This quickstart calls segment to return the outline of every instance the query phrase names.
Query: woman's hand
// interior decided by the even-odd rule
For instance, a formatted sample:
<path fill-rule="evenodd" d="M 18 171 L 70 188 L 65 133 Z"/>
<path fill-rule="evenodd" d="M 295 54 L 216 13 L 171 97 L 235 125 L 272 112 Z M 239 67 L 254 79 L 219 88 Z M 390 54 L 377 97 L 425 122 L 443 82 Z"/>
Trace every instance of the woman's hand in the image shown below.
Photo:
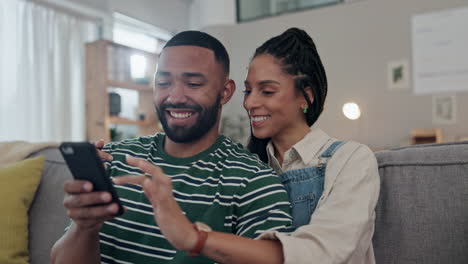
<path fill-rule="evenodd" d="M 173 195 L 171 179 L 158 167 L 145 160 L 127 156 L 126 160 L 129 165 L 136 167 L 147 174 L 151 175 L 151 177 L 143 176 L 125 176 L 113 178 L 114 183 L 121 185 L 128 184 L 137 184 L 142 186 L 146 196 L 152 205 L 154 213 L 154 217 L 161 231 L 168 241 L 176 248 L 183 251 L 189 251 L 194 248 L 198 238 L 198 233 L 182 211 Z"/>

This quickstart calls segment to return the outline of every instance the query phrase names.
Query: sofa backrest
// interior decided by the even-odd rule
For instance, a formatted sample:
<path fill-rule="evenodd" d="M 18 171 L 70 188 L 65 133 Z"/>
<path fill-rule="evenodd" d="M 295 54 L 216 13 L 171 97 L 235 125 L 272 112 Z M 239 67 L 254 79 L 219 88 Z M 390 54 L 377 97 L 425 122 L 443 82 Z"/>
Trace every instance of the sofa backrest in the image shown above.
<path fill-rule="evenodd" d="M 33 156 L 44 155 L 46 158 L 40 183 L 33 202 L 29 212 L 29 240 L 30 264 L 39 264 L 50 263 L 50 250 L 55 242 L 61 237 L 68 220 L 63 203 L 64 193 L 63 188 L 64 182 L 72 177 L 66 165 L 60 152 L 57 148 L 48 148 L 34 154 Z"/>
<path fill-rule="evenodd" d="M 381 264 L 419 263 L 430 264 L 448 263 L 453 264 L 468 264 L 468 142 L 441 144 L 419 145 L 400 148 L 376 153 L 381 181 L 381 190 L 376 212 L 376 228 L 373 240 L 375 251 L 376 263 Z"/>
<path fill-rule="evenodd" d="M 441 263 L 462 264 L 468 263 L 468 142 L 410 146 L 376 153 L 381 181 L 381 191 L 376 210 L 376 228 L 373 240 L 377 264 L 395 264 L 412 263 L 437 264 Z M 52 246 L 62 235 L 68 220 L 62 202 L 64 197 L 63 184 L 71 175 L 58 149 L 50 148 L 40 151 L 32 156 L 45 155 L 46 159 L 40 184 L 29 212 L 30 228 L 30 247 L 31 264 L 50 263 L 49 253 Z"/>

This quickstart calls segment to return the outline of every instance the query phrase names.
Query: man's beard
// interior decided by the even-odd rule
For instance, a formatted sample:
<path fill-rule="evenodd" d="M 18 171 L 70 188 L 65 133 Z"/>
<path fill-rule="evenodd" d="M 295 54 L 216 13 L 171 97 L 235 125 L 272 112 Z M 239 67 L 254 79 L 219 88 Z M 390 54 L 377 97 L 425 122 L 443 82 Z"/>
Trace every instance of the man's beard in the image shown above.
<path fill-rule="evenodd" d="M 221 100 L 221 95 L 218 95 L 214 104 L 206 108 L 204 108 L 197 104 L 190 104 L 180 103 L 176 104 L 168 103 L 163 103 L 155 107 L 160 122 L 167 136 L 173 141 L 179 143 L 190 143 L 198 140 L 201 138 L 216 124 Z M 195 124 L 189 127 L 183 126 L 169 126 L 167 121 L 166 114 L 168 108 L 174 109 L 178 108 L 183 109 L 191 109 L 198 114 Z"/>

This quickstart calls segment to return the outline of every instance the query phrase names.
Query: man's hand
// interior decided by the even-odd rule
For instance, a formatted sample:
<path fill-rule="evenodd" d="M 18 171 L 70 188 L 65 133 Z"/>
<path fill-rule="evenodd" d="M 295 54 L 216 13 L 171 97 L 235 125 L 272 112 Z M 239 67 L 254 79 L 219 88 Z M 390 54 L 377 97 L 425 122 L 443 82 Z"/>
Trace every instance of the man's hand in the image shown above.
<path fill-rule="evenodd" d="M 151 177 L 143 176 L 126 176 L 113 178 L 115 184 L 137 184 L 142 186 L 146 196 L 153 206 L 154 216 L 157 223 L 161 231 L 168 241 L 176 248 L 183 251 L 189 251 L 194 248 L 199 235 L 191 223 L 183 213 L 173 195 L 171 179 L 158 167 L 142 159 L 126 156 L 127 163 L 132 166 L 137 167 L 142 171 L 152 176 Z"/>
<path fill-rule="evenodd" d="M 97 232 L 101 227 L 104 221 L 110 220 L 115 217 L 118 210 L 118 205 L 115 203 L 108 204 L 111 200 L 111 194 L 108 192 L 92 192 L 93 187 L 91 182 L 79 180 L 70 180 L 64 183 L 64 189 L 66 194 L 63 203 L 67 210 L 67 213 L 80 230 L 85 231 Z"/>
<path fill-rule="evenodd" d="M 112 155 L 107 153 L 101 150 L 105 146 L 103 138 L 99 140 L 94 143 L 94 144 L 98 153 L 101 158 L 107 161 L 111 161 L 113 160 L 113 156 Z"/>

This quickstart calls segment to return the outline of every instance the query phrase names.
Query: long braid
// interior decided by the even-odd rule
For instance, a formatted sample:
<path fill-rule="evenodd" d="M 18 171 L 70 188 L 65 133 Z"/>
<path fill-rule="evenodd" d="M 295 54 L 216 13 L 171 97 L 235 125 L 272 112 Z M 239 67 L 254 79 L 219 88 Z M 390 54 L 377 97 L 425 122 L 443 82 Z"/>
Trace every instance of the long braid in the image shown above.
<path fill-rule="evenodd" d="M 308 105 L 308 111 L 305 115 L 307 123 L 310 127 L 317 121 L 323 110 L 328 88 L 326 74 L 315 44 L 310 36 L 303 30 L 296 28 L 290 28 L 280 35 L 270 39 L 256 49 L 252 59 L 263 54 L 268 54 L 276 58 L 281 62 L 283 70 L 287 73 L 295 76 L 295 87 L 303 94 Z M 268 162 L 266 147 L 271 138 L 263 139 L 256 138 L 252 133 L 248 144 L 248 148 L 252 153 L 256 153 L 264 162 Z M 305 87 L 311 87 L 313 95 L 313 101 L 310 100 L 305 91 Z"/>

